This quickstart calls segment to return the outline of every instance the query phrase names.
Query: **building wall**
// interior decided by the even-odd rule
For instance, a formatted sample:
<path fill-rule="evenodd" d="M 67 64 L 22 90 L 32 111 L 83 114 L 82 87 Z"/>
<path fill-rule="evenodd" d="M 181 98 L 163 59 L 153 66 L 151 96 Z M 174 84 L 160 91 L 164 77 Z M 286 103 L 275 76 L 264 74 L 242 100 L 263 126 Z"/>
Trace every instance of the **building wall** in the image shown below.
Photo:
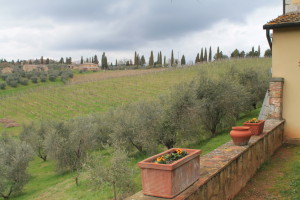
<path fill-rule="evenodd" d="M 272 74 L 273 77 L 280 77 L 284 78 L 283 95 L 283 117 L 286 121 L 284 134 L 286 139 L 300 139 L 300 78 L 300 27 L 298 28 L 274 29 L 273 34 L 273 45 Z"/>

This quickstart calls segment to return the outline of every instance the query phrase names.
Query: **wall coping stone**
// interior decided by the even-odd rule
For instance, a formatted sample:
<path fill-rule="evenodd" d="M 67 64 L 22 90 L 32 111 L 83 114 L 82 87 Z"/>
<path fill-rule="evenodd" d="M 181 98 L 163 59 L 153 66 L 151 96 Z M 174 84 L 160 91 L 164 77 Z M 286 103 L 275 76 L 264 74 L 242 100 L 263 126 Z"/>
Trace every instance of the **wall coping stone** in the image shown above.
<path fill-rule="evenodd" d="M 198 181 L 197 181 L 191 186 L 177 196 L 170 200 L 183 200 L 185 199 L 194 193 L 202 186 L 208 182 L 212 179 L 225 168 L 233 162 L 238 158 L 246 151 L 248 151 L 251 147 L 257 143 L 269 134 L 279 126 L 284 123 L 284 120 L 272 119 L 268 119 L 265 123 L 264 129 L 262 134 L 257 136 L 252 136 L 250 140 L 248 145 L 244 146 L 238 146 L 234 145 L 232 141 L 230 141 L 221 146 L 209 153 L 205 155 L 200 157 L 200 177 Z M 125 199 L 128 200 L 163 200 L 166 198 L 161 198 L 143 195 L 142 190 L 132 196 Z"/>
<path fill-rule="evenodd" d="M 284 78 L 278 77 L 275 77 L 271 78 L 270 82 L 284 82 Z"/>

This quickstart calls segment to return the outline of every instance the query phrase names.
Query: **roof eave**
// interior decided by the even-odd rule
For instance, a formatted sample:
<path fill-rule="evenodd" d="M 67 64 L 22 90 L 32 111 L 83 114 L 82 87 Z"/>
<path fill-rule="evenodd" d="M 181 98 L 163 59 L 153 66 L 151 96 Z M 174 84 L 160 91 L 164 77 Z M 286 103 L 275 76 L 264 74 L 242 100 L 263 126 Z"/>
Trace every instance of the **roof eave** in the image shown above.
<path fill-rule="evenodd" d="M 289 23 L 273 24 L 265 24 L 263 27 L 263 29 L 274 29 L 283 28 L 296 27 L 300 27 L 300 22 L 291 22 L 293 23 Z"/>

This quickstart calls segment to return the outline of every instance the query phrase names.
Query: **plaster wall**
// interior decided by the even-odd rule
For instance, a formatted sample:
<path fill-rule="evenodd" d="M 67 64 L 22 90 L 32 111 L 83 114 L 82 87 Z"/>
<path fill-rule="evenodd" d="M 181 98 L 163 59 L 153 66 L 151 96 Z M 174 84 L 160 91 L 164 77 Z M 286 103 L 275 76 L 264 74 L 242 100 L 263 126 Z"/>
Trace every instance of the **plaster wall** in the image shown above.
<path fill-rule="evenodd" d="M 300 28 L 288 28 L 284 29 L 274 29 L 273 33 L 272 66 L 272 77 L 280 77 L 284 78 L 283 95 L 283 118 L 286 119 L 284 136 L 287 140 L 292 139 L 300 139 L 300 74 Z"/>

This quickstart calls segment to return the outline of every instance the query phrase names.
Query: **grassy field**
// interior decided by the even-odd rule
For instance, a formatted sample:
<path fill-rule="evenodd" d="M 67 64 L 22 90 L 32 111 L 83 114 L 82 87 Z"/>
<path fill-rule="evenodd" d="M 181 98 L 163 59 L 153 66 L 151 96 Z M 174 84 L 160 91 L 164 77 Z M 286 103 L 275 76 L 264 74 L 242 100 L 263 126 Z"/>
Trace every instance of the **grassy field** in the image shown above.
<path fill-rule="evenodd" d="M 242 59 L 240 60 L 234 60 L 210 63 L 186 68 L 170 70 L 139 75 L 118 77 L 115 78 L 94 80 L 91 82 L 84 82 L 79 84 L 61 85 L 62 84 L 46 86 L 42 85 L 39 87 L 33 86 L 29 89 L 25 87 L 7 91 L 0 90 L 0 118 L 6 118 L 14 120 L 18 123 L 22 124 L 41 119 L 69 119 L 74 117 L 92 113 L 105 111 L 112 107 L 117 106 L 142 99 L 157 97 L 159 94 L 167 92 L 171 87 L 178 83 L 191 80 L 197 75 L 198 67 L 207 67 L 215 70 L 220 66 L 236 66 L 241 67 L 245 66 L 262 67 L 271 67 L 271 59 Z M 7 129 L 0 127 L 0 132 L 5 130 L 9 131 L 13 134 L 17 134 L 21 129 L 20 127 Z M 120 73 L 119 71 L 107 72 L 109 73 Z M 98 73 L 105 74 L 106 72 L 100 72 Z"/>

